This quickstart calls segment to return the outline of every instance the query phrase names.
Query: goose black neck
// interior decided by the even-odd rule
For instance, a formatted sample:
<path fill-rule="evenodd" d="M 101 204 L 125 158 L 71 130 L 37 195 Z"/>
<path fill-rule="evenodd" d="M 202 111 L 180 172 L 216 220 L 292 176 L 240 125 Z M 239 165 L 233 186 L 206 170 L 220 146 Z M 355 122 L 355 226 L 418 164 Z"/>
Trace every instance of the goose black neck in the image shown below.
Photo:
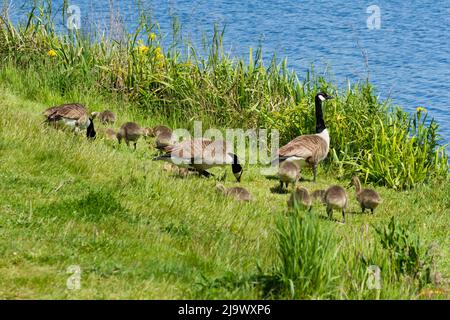
<path fill-rule="evenodd" d="M 316 125 L 316 133 L 320 133 L 326 129 L 326 128 L 323 116 L 322 107 L 322 103 L 321 99 L 317 96 L 316 96 L 315 101 L 315 105 Z"/>
<path fill-rule="evenodd" d="M 87 138 L 94 139 L 95 139 L 96 135 L 96 132 L 94 126 L 93 119 L 90 119 L 90 122 L 86 132 Z"/>
<path fill-rule="evenodd" d="M 238 158 L 235 154 L 231 155 L 233 156 L 232 171 L 234 173 L 238 173 L 242 171 L 242 167 L 239 162 Z"/>

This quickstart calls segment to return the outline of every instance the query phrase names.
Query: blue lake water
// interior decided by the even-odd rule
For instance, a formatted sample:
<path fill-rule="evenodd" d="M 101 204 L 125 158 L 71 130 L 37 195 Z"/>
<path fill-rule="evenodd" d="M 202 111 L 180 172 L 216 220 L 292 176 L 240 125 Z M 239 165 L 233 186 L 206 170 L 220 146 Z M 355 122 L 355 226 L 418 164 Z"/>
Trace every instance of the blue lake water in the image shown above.
<path fill-rule="evenodd" d="M 270 59 L 274 52 L 279 57 L 288 57 L 288 67 L 297 71 L 301 79 L 312 62 L 317 73 L 327 72 L 329 78 L 341 87 L 345 87 L 348 79 L 352 82 L 365 79 L 369 69 L 371 82 L 375 85 L 378 95 L 382 98 L 390 97 L 393 103 L 413 113 L 419 105 L 429 109 L 429 115 L 437 119 L 441 127 L 440 132 L 445 143 L 450 142 L 450 0 L 436 1 L 427 0 L 411 2 L 397 0 L 385 1 L 357 1 L 345 2 L 334 0 L 323 1 L 303 0 L 258 1 L 254 0 L 175 0 L 159 1 L 141 0 L 145 10 L 153 15 L 160 25 L 162 33 L 170 40 L 173 16 L 181 22 L 183 38 L 191 39 L 197 48 L 201 46 L 203 36 L 212 34 L 214 22 L 226 27 L 224 46 L 227 52 L 235 56 L 248 57 L 249 48 L 262 46 L 264 58 Z M 82 20 L 95 21 L 98 27 L 110 25 L 110 1 L 77 0 L 69 3 L 80 7 Z M 114 1 L 114 7 L 129 30 L 133 30 L 137 25 L 138 15 L 136 0 Z M 11 15 L 14 19 L 23 19 L 30 8 L 32 1 L 12 0 Z M 380 19 L 370 20 L 369 26 L 375 25 L 375 29 L 369 29 L 367 21 L 374 11 L 367 13 L 367 8 L 372 5 L 378 6 Z M 57 0 L 52 2 L 56 8 L 61 6 L 63 0 Z M 362 52 L 367 56 L 368 68 Z"/>

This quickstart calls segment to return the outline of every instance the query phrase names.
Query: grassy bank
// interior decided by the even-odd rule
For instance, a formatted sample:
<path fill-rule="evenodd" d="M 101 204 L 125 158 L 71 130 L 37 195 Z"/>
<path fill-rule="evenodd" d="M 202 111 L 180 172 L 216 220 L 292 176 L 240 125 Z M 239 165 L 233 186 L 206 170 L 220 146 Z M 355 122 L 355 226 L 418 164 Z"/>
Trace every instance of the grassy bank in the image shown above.
<path fill-rule="evenodd" d="M 310 73 L 301 79 L 287 69 L 285 62 L 274 59 L 270 65 L 263 65 L 260 50 L 250 51 L 249 62 L 226 56 L 222 50 L 221 33 L 215 30 L 208 55 L 202 58 L 188 45 L 183 55 L 177 45 L 165 50 L 156 26 L 143 19 L 136 34 L 125 34 L 119 39 L 87 37 L 80 34 L 57 34 L 49 17 L 47 0 L 42 11 L 34 10 L 26 24 L 14 27 L 6 17 L 0 27 L 0 298 L 194 298 L 220 298 L 227 299 L 280 298 L 395 299 L 448 298 L 450 259 L 448 247 L 450 215 L 448 172 L 448 158 L 437 134 L 438 123 L 426 121 L 426 110 L 419 108 L 415 114 L 409 114 L 378 99 L 369 83 L 357 84 L 341 91 L 324 78 Z M 345 225 L 324 219 L 325 209 L 317 204 L 311 215 L 301 212 L 288 212 L 286 208 L 287 195 L 270 191 L 279 182 L 262 177 L 258 166 L 246 166 L 242 184 L 252 192 L 257 200 L 246 205 L 225 199 L 214 191 L 215 180 L 191 176 L 183 178 L 162 170 L 162 164 L 150 161 L 155 152 L 140 141 L 136 152 L 100 138 L 94 141 L 43 126 L 41 112 L 47 107 L 73 101 L 85 103 L 91 111 L 109 109 L 118 113 L 118 124 L 133 120 L 145 126 L 160 124 L 191 129 L 194 120 L 203 120 L 203 128 L 214 127 L 264 128 L 280 130 L 282 143 L 300 134 L 314 132 L 313 97 L 319 89 L 337 97 L 325 107 L 325 119 L 331 135 L 331 152 L 318 174 L 318 183 L 304 182 L 304 186 L 311 190 L 335 184 L 347 185 L 354 172 L 377 189 L 385 201 L 374 215 L 360 214 L 352 189 L 348 221 Z M 66 271 L 72 264 L 81 268 L 81 290 L 69 290 L 65 284 L 71 274 Z M 380 290 L 368 288 L 372 265 L 381 269 Z M 233 185 L 232 176 L 228 171 L 227 186 Z"/>
<path fill-rule="evenodd" d="M 291 248 L 277 240 L 279 232 L 301 240 L 301 229 L 283 230 L 294 224 L 286 210 L 286 196 L 270 192 L 278 181 L 264 179 L 256 167 L 247 167 L 242 184 L 255 195 L 256 201 L 248 205 L 225 200 L 214 192 L 215 181 L 196 177 L 180 178 L 162 170 L 162 165 L 151 161 L 152 151 L 141 141 L 135 153 L 125 147 L 113 148 L 110 143 L 99 139 L 94 142 L 42 126 L 40 112 L 48 105 L 32 100 L 20 98 L 3 88 L 0 95 L 1 116 L 0 147 L 0 227 L 0 296 L 4 298 L 232 298 L 291 297 L 290 290 L 272 291 L 283 286 L 278 274 L 293 275 L 283 271 L 278 252 Z M 427 298 L 425 288 L 434 288 L 434 297 L 444 297 L 445 282 L 420 284 L 410 273 L 400 274 L 390 270 L 394 265 L 374 228 L 387 225 L 393 215 L 403 224 L 412 223 L 410 229 L 413 234 L 420 236 L 423 248 L 431 245 L 434 258 L 432 270 L 439 273 L 444 282 L 449 277 L 450 259 L 448 254 L 449 190 L 447 183 L 433 183 L 408 191 L 400 192 L 382 187 L 378 189 L 385 201 L 375 215 L 361 215 L 352 194 L 348 224 L 342 225 L 319 218 L 319 242 L 327 234 L 333 237 L 324 258 L 326 274 L 324 279 L 317 280 L 319 284 L 294 292 L 294 297 L 375 298 Z M 383 279 L 382 291 L 369 290 L 365 284 L 367 280 L 367 264 L 381 266 Z M 73 291 L 66 289 L 67 268 L 71 265 L 80 265 L 82 272 L 81 290 Z M 317 185 L 308 182 L 304 185 L 310 189 L 340 182 L 321 171 Z M 128 114 L 119 113 L 119 120 L 143 120 Z M 325 208 L 315 206 L 313 216 L 325 216 Z M 234 184 L 229 174 L 227 185 Z M 421 250 L 420 261 L 425 257 Z"/>

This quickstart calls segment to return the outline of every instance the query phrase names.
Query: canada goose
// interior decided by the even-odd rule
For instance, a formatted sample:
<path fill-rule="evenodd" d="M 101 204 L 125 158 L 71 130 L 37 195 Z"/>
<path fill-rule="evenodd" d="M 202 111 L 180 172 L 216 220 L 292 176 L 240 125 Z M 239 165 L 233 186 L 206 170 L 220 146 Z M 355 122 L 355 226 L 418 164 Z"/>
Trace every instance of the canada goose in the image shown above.
<path fill-rule="evenodd" d="M 324 121 L 322 109 L 322 102 L 333 98 L 322 92 L 319 92 L 315 97 L 316 132 L 316 134 L 300 136 L 294 139 L 284 146 L 279 149 L 278 154 L 278 159 L 274 160 L 275 164 L 277 160 L 281 163 L 285 161 L 296 163 L 300 168 L 306 166 L 312 167 L 314 176 L 314 183 L 316 180 L 318 164 L 327 157 L 329 151 L 330 137 Z"/>
<path fill-rule="evenodd" d="M 196 138 L 191 140 L 186 140 L 174 145 L 167 147 L 163 150 L 167 153 L 152 160 L 156 161 L 161 160 L 171 162 L 178 166 L 185 167 L 192 169 L 207 177 L 212 175 L 207 171 L 209 168 L 231 164 L 233 174 L 239 183 L 243 172 L 243 170 L 238 158 L 232 151 L 230 144 L 222 140 L 217 140 L 213 141 L 208 139 L 200 138 Z"/>
<path fill-rule="evenodd" d="M 323 203 L 324 201 L 325 190 L 321 189 L 317 190 L 315 190 L 311 195 L 313 201 L 319 201 Z"/>
<path fill-rule="evenodd" d="M 288 207 L 291 208 L 295 207 L 296 205 L 300 207 L 301 208 L 306 209 L 309 211 L 311 210 L 312 200 L 312 199 L 307 189 L 303 187 L 297 187 L 291 195 L 288 201 Z"/>
<path fill-rule="evenodd" d="M 134 143 L 134 148 L 136 151 L 136 146 L 137 142 L 141 136 L 145 136 L 144 137 L 148 136 L 148 129 L 144 128 L 142 128 L 137 124 L 133 122 L 128 122 L 124 124 L 123 124 L 117 133 L 117 138 L 120 145 L 122 139 L 124 139 L 128 147 L 130 142 L 130 141 Z"/>
<path fill-rule="evenodd" d="M 150 129 L 150 131 L 149 136 L 154 137 L 155 137 L 160 134 L 165 132 L 168 133 L 172 133 L 172 131 L 169 127 L 162 125 L 158 125 Z"/>
<path fill-rule="evenodd" d="M 283 182 L 286 186 L 287 189 L 290 182 L 291 183 L 295 186 L 295 185 L 298 181 L 300 177 L 300 170 L 298 166 L 293 162 L 282 162 L 279 168 L 278 174 L 280 181 L 280 188 L 282 191 L 283 187 Z"/>
<path fill-rule="evenodd" d="M 332 214 L 334 209 L 341 209 L 343 216 L 343 223 L 345 223 L 345 211 L 347 207 L 348 201 L 348 197 L 345 189 L 339 186 L 331 186 L 326 190 L 323 198 L 325 203 L 327 207 L 327 213 L 329 218 L 332 219 Z"/>
<path fill-rule="evenodd" d="M 235 200 L 242 201 L 252 201 L 253 197 L 249 191 L 244 188 L 241 187 L 237 187 L 225 188 L 225 186 L 221 184 L 217 184 L 219 185 L 216 185 L 216 189 L 219 193 L 220 192 L 229 197 L 233 197 Z"/>
<path fill-rule="evenodd" d="M 44 111 L 43 114 L 46 118 L 45 122 L 54 124 L 61 123 L 67 126 L 73 128 L 77 132 L 86 129 L 86 136 L 89 138 L 95 138 L 96 136 L 93 119 L 89 118 L 87 110 L 83 105 L 76 103 L 72 103 L 70 104 L 66 104 L 50 108 Z"/>
<path fill-rule="evenodd" d="M 176 142 L 175 136 L 173 134 L 172 130 L 166 126 L 158 125 L 158 126 L 151 128 L 150 135 L 155 137 L 156 139 L 156 148 L 160 150 L 164 150 L 164 148 L 165 148 L 172 145 Z"/>
<path fill-rule="evenodd" d="M 371 189 L 363 189 L 361 188 L 361 184 L 359 179 L 357 176 L 353 176 L 352 179 L 352 183 L 354 184 L 356 192 L 356 197 L 361 206 L 362 212 L 364 213 L 366 209 L 370 209 L 372 214 L 373 214 L 374 210 L 382 201 L 381 197 L 379 195 L 375 190 Z"/>
<path fill-rule="evenodd" d="M 106 125 L 107 124 L 114 124 L 116 121 L 116 116 L 112 111 L 106 110 L 105 111 L 99 112 L 94 112 L 91 114 L 93 118 L 98 118 L 101 123 Z"/>

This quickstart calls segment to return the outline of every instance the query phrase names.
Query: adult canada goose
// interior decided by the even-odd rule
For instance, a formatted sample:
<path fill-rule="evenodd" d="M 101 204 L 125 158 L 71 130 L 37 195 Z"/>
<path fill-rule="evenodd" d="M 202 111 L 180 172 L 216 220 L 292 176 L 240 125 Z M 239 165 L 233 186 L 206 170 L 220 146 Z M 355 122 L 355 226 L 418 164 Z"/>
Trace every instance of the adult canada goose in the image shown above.
<path fill-rule="evenodd" d="M 167 147 L 163 150 L 167 153 L 152 160 L 156 161 L 160 160 L 170 162 L 178 166 L 192 169 L 207 177 L 212 176 L 207 170 L 216 166 L 220 166 L 231 165 L 233 174 L 239 183 L 243 172 L 243 169 L 239 162 L 238 157 L 232 152 L 232 148 L 228 142 L 221 140 L 217 140 L 213 141 L 208 139 L 200 138 L 194 138 L 196 139 L 186 140 L 174 145 Z"/>
<path fill-rule="evenodd" d="M 283 184 L 285 184 L 287 189 L 290 182 L 291 183 L 295 186 L 295 185 L 298 181 L 300 178 L 300 170 L 298 166 L 293 162 L 282 162 L 279 168 L 278 174 L 280 181 L 280 187 L 281 191 L 283 188 Z"/>
<path fill-rule="evenodd" d="M 312 167 L 314 176 L 314 181 L 316 181 L 318 164 L 327 157 L 329 151 L 330 139 L 329 134 L 324 121 L 322 109 L 322 102 L 333 98 L 322 92 L 319 92 L 315 97 L 316 133 L 311 135 L 303 135 L 294 139 L 284 146 L 279 149 L 278 154 L 278 158 L 274 162 L 277 160 L 281 163 L 285 161 L 296 163 L 300 168 L 306 166 Z"/>
<path fill-rule="evenodd" d="M 117 133 L 117 137 L 119 144 L 121 143 L 122 139 L 124 139 L 128 147 L 131 141 L 132 143 L 133 141 L 135 151 L 137 142 L 141 136 L 145 136 L 144 137 L 148 136 L 148 129 L 144 128 L 142 128 L 137 124 L 133 122 L 127 122 L 121 126 Z"/>
<path fill-rule="evenodd" d="M 45 110 L 43 114 L 46 118 L 45 122 L 54 124 L 61 123 L 67 126 L 73 128 L 77 132 L 86 129 L 86 136 L 89 138 L 95 138 L 96 136 L 93 119 L 89 117 L 87 110 L 83 105 L 76 103 L 72 103 L 70 104 L 66 104 L 50 108 Z"/>
<path fill-rule="evenodd" d="M 101 123 L 106 125 L 107 124 L 114 124 L 116 121 L 116 116 L 113 112 L 109 110 L 104 110 L 106 111 L 98 112 L 94 112 L 91 114 L 93 118 L 98 118 Z"/>
<path fill-rule="evenodd" d="M 253 197 L 250 192 L 246 189 L 241 187 L 237 187 L 225 188 L 225 186 L 221 184 L 217 184 L 216 189 L 217 191 L 222 193 L 227 196 L 239 201 L 252 201 Z"/>
<path fill-rule="evenodd" d="M 347 207 L 348 203 L 348 197 L 345 189 L 339 186 L 330 186 L 325 192 L 324 197 L 324 201 L 327 207 L 327 213 L 329 218 L 332 219 L 332 214 L 334 209 L 338 209 L 342 210 L 343 219 L 343 223 L 345 223 L 345 211 Z"/>
<path fill-rule="evenodd" d="M 352 179 L 352 183 L 354 184 L 356 192 L 356 197 L 358 201 L 359 202 L 363 213 L 365 212 L 365 209 L 370 209 L 372 214 L 373 214 L 374 210 L 382 201 L 381 197 L 380 196 L 375 190 L 371 189 L 362 189 L 360 181 L 358 177 L 353 175 Z"/>
<path fill-rule="evenodd" d="M 291 208 L 297 206 L 303 209 L 309 210 L 310 212 L 312 203 L 312 199 L 307 189 L 303 187 L 297 187 L 291 195 L 288 201 L 288 207 Z"/>

